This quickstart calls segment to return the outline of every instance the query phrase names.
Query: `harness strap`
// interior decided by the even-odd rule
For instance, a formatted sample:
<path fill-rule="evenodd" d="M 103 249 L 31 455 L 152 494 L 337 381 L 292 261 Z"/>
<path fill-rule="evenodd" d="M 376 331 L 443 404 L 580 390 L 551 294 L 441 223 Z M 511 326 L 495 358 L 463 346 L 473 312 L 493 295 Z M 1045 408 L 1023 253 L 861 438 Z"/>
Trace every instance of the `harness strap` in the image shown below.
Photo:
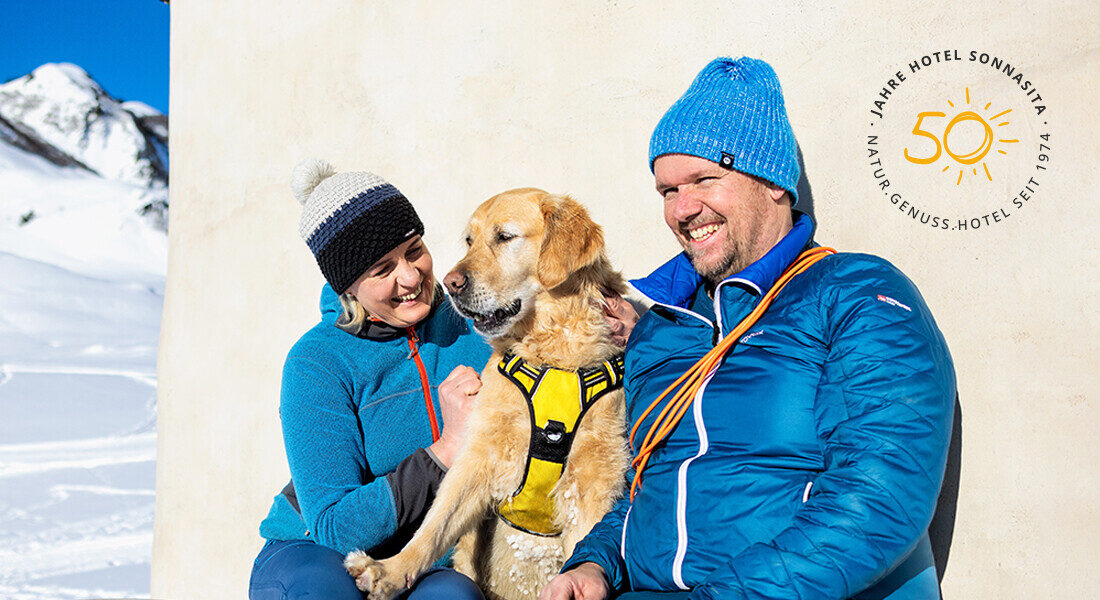
<path fill-rule="evenodd" d="M 518 489 L 497 508 L 498 516 L 513 527 L 536 535 L 553 536 L 560 534 L 560 529 L 553 525 L 554 505 L 550 493 L 563 472 L 576 430 L 588 409 L 602 396 L 622 387 L 624 359 L 621 354 L 595 367 L 570 372 L 547 366 L 534 367 L 515 355 L 505 354 L 498 365 L 498 370 L 518 388 L 526 401 L 531 421 L 531 436 L 523 478 Z"/>

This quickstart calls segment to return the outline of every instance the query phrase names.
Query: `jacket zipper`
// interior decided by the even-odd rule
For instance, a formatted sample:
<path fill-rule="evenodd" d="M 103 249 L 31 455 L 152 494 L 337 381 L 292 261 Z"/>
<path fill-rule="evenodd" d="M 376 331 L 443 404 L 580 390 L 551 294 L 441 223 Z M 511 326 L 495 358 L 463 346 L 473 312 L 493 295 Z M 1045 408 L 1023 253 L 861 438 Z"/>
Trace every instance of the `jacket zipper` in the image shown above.
<path fill-rule="evenodd" d="M 709 440 L 702 412 L 703 397 L 710 380 L 714 375 L 713 373 L 706 378 L 698 392 L 692 407 L 693 417 L 696 427 L 696 433 L 699 439 L 698 451 L 694 456 L 682 462 L 677 470 L 676 522 L 677 528 L 677 547 L 672 566 L 672 577 L 675 584 L 682 590 L 690 590 L 684 581 L 682 570 L 689 542 L 686 508 L 687 500 L 687 470 L 693 462 L 707 453 L 709 449 Z"/>
<path fill-rule="evenodd" d="M 620 547 L 620 552 L 625 564 L 626 558 L 626 538 L 627 528 L 633 505 L 631 503 L 625 515 L 621 534 Z"/>
<path fill-rule="evenodd" d="M 433 442 L 439 440 L 440 434 L 437 418 L 431 396 L 429 380 L 423 363 L 418 350 L 418 340 L 413 327 L 407 327 L 406 330 L 408 343 L 410 348 L 409 357 L 414 359 L 418 369 L 425 401 L 427 411 L 431 426 Z"/>

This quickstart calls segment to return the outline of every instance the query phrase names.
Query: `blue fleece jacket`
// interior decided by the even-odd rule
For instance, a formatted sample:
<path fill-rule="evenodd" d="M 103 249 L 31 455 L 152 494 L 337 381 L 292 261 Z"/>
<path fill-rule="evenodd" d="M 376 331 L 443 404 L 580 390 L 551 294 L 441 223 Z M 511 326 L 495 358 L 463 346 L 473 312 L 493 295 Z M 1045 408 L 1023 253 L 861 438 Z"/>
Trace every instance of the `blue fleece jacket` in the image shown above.
<path fill-rule="evenodd" d="M 652 456 L 633 504 L 624 498 L 579 545 L 564 569 L 589 560 L 602 566 L 615 588 L 640 590 L 693 590 L 690 596 L 698 599 L 847 598 L 935 599 L 938 589 L 927 534 L 946 462 L 956 382 L 948 349 L 916 287 L 892 265 L 874 256 L 842 253 L 822 260 L 789 283 L 761 319 L 740 340 L 705 385 L 673 433 Z M 684 254 L 677 257 L 634 286 L 658 303 L 636 325 L 627 347 L 625 384 L 630 421 L 635 423 L 648 404 L 740 322 L 801 250 L 812 245 L 812 221 L 800 214 L 791 232 L 760 260 L 718 285 L 712 301 Z M 638 443 L 660 411 L 654 411 L 641 425 Z"/>
<path fill-rule="evenodd" d="M 280 413 L 288 462 L 301 514 L 292 505 L 287 495 L 280 493 L 259 530 L 264 539 L 310 539 L 343 553 L 354 549 L 375 550 L 375 556 L 386 556 L 399 550 L 415 530 L 415 519 L 402 514 L 401 490 L 394 488 L 392 474 L 418 459 L 414 456 L 433 441 L 418 368 L 410 352 L 409 337 L 399 330 L 390 340 L 352 335 L 334 326 L 341 309 L 337 295 L 325 284 L 321 297 L 322 319 L 291 348 L 283 370 Z M 426 370 L 437 417 L 442 418 L 436 387 L 459 364 L 482 370 L 491 354 L 490 348 L 451 307 L 437 289 L 437 302 L 429 316 L 415 327 L 418 351 Z"/>

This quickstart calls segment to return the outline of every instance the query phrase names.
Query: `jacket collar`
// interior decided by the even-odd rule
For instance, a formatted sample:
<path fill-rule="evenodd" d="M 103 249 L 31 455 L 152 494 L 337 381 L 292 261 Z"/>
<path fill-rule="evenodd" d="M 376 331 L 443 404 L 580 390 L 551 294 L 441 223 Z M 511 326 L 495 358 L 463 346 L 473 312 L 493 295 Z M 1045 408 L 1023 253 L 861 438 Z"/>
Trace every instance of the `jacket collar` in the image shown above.
<path fill-rule="evenodd" d="M 809 215 L 793 210 L 795 219 L 791 230 L 762 257 L 739 272 L 724 280 L 719 285 L 737 284 L 759 296 L 777 280 L 784 270 L 812 241 L 815 225 Z M 684 309 L 689 308 L 693 297 L 704 280 L 695 270 L 686 254 L 682 252 L 646 277 L 629 281 L 638 291 L 657 303 Z"/>

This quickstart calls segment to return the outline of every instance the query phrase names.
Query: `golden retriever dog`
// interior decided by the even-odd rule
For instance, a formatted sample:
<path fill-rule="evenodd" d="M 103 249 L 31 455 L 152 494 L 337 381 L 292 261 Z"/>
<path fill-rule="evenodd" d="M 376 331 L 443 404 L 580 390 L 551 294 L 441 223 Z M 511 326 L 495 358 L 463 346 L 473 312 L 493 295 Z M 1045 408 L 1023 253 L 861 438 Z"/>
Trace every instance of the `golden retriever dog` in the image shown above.
<path fill-rule="evenodd" d="M 466 444 L 445 476 L 424 522 L 404 549 L 393 557 L 376 562 L 360 550 L 349 554 L 344 565 L 372 600 L 387 600 L 402 591 L 457 543 L 454 566 L 477 582 L 491 599 L 519 600 L 536 597 L 583 538 L 621 496 L 629 457 L 625 439 L 625 411 L 619 362 L 617 386 L 610 386 L 582 411 L 579 422 L 564 425 L 552 420 L 540 424 L 519 385 L 505 376 L 506 366 L 525 361 L 529 373 L 543 366 L 580 373 L 585 382 L 603 366 L 606 379 L 614 379 L 610 366 L 622 351 L 612 341 L 602 306 L 604 292 L 625 293 L 625 283 L 606 258 L 602 232 L 577 201 L 531 188 L 507 191 L 488 200 L 473 213 L 466 231 L 467 254 L 444 279 L 454 305 L 494 347 L 494 354 L 482 373 L 482 386 L 470 419 Z M 542 479 L 541 526 L 525 527 L 532 496 L 520 493 L 546 464 L 531 459 L 535 449 L 572 437 L 558 480 Z"/>

